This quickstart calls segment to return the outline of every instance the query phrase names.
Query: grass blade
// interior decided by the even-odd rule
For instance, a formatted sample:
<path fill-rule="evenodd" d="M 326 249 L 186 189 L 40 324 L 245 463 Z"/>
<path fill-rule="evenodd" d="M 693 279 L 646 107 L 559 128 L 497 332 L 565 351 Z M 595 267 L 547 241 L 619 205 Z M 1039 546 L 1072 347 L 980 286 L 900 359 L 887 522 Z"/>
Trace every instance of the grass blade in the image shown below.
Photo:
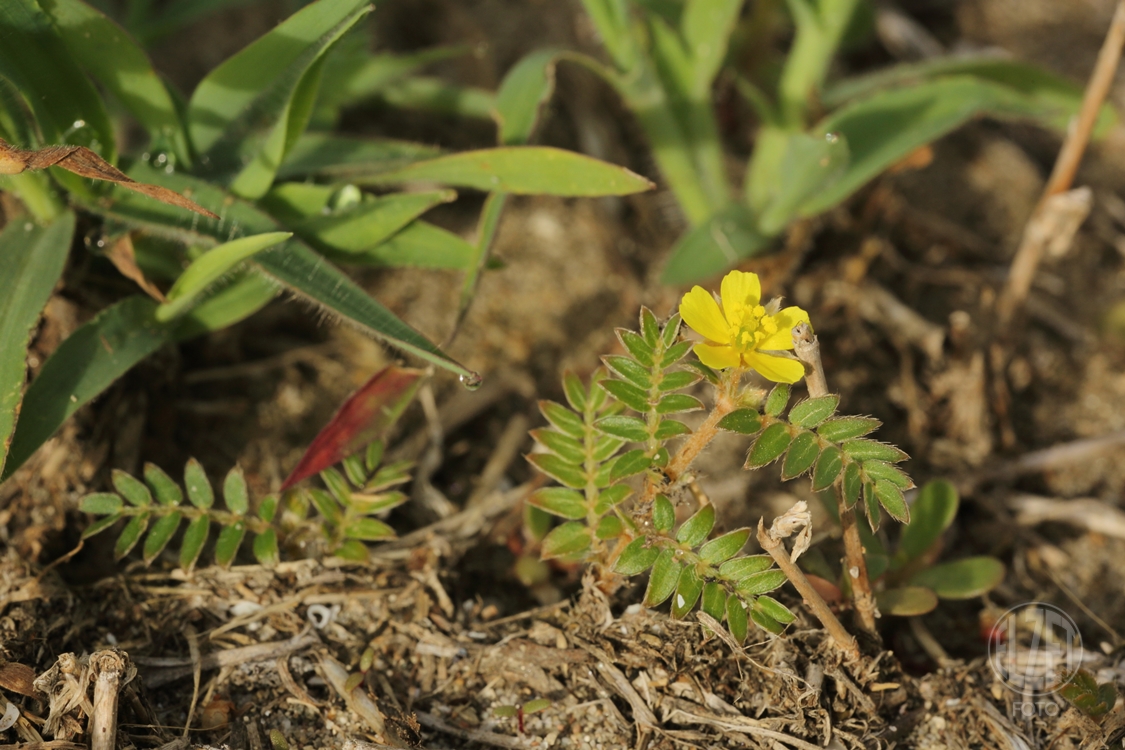
<path fill-rule="evenodd" d="M 20 220 L 9 221 L 0 236 L 0 256 L 3 260 L 5 271 L 0 276 L 0 471 L 3 467 L 19 414 L 26 374 L 26 356 L 31 333 L 64 268 L 75 226 L 75 214 L 67 212 L 45 228 Z"/>

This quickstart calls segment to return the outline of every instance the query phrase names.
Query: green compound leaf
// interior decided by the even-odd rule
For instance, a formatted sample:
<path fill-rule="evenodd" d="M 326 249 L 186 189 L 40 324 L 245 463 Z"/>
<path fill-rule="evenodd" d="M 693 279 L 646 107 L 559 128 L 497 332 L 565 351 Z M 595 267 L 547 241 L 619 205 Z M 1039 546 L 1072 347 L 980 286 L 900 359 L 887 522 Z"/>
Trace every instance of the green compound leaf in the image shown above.
<path fill-rule="evenodd" d="M 189 500 L 196 508 L 207 509 L 213 506 L 214 494 L 209 480 L 201 464 L 194 458 L 190 458 L 185 466 L 184 481 Z"/>
<path fill-rule="evenodd" d="M 842 452 L 834 446 L 830 446 L 820 453 L 813 472 L 812 487 L 813 491 L 821 491 L 831 486 L 840 474 L 843 467 Z"/>
<path fill-rule="evenodd" d="M 839 395 L 831 394 L 826 396 L 815 398 L 811 398 L 794 405 L 790 411 L 789 420 L 791 424 L 808 429 L 813 429 L 822 423 L 834 414 L 839 403 Z"/>
<path fill-rule="evenodd" d="M 582 419 L 576 414 L 560 404 L 546 400 L 540 400 L 537 405 L 544 416 L 554 427 L 571 436 L 580 439 L 584 439 L 586 430 Z"/>
<path fill-rule="evenodd" d="M 945 480 L 938 480 L 925 483 L 911 508 L 911 521 L 902 531 L 899 548 L 907 560 L 918 558 L 927 552 L 937 541 L 945 530 L 952 524 L 959 506 L 959 496 L 953 484 Z"/>
<path fill-rule="evenodd" d="M 154 524 L 143 545 L 143 558 L 146 564 L 150 564 L 165 548 L 178 528 L 183 517 L 180 512 L 175 511 L 158 519 Z"/>
<path fill-rule="evenodd" d="M 881 591 L 876 594 L 876 601 L 880 612 L 885 615 L 898 616 L 918 616 L 932 611 L 938 606 L 938 598 L 931 589 L 919 586 L 908 586 Z"/>
<path fill-rule="evenodd" d="M 652 380 L 649 371 L 633 358 L 619 355 L 611 355 L 602 358 L 603 363 L 615 373 L 638 387 L 646 390 L 652 386 Z"/>
<path fill-rule="evenodd" d="M 112 493 L 94 493 L 84 496 L 78 508 L 81 512 L 99 515 L 117 514 L 122 508 L 124 503 L 122 499 L 119 495 Z"/>
<path fill-rule="evenodd" d="M 675 511 L 673 506 L 669 499 L 664 495 L 658 495 L 654 502 L 653 509 L 653 523 L 654 527 L 658 532 L 666 534 L 671 531 L 675 523 Z"/>
<path fill-rule="evenodd" d="M 272 494 L 265 497 L 260 501 L 257 512 L 258 518 L 268 523 L 272 523 L 279 505 L 279 498 L 277 494 Z"/>
<path fill-rule="evenodd" d="M 683 567 L 678 580 L 676 590 L 672 599 L 670 615 L 675 619 L 681 619 L 691 611 L 699 600 L 703 587 L 703 583 L 696 572 L 693 566 L 688 565 Z"/>
<path fill-rule="evenodd" d="M 647 412 L 649 405 L 647 392 L 633 384 L 620 380 L 607 380 L 600 383 L 602 387 L 629 408 L 642 413 Z"/>
<path fill-rule="evenodd" d="M 911 489 L 915 485 L 910 477 L 900 469 L 883 461 L 870 460 L 863 462 L 863 471 L 870 480 L 881 480 L 893 484 L 901 490 Z"/>
<path fill-rule="evenodd" d="M 877 430 L 881 423 L 878 419 L 867 417 L 843 417 L 828 420 L 819 425 L 817 432 L 826 440 L 837 443 L 847 439 L 861 437 Z"/>
<path fill-rule="evenodd" d="M 539 429 L 529 432 L 535 441 L 569 463 L 580 464 L 585 460 L 586 454 L 585 448 L 574 438 L 557 431 L 548 429 Z"/>
<path fill-rule="evenodd" d="M 690 434 L 691 430 L 687 425 L 676 420 L 668 419 L 662 419 L 658 426 L 654 436 L 657 441 L 664 441 L 682 435 Z"/>
<path fill-rule="evenodd" d="M 692 396 L 684 394 L 670 394 L 661 398 L 656 407 L 657 414 L 665 414 L 685 412 L 700 410 L 704 408 L 702 402 L 698 399 Z"/>
<path fill-rule="evenodd" d="M 576 374 L 569 370 L 564 373 L 563 379 L 564 393 L 571 408 L 580 413 L 584 411 L 586 407 L 586 392 L 581 380 Z"/>
<path fill-rule="evenodd" d="M 156 308 L 155 317 L 158 322 L 166 322 L 185 314 L 206 290 L 249 258 L 288 239 L 293 234 L 286 232 L 272 232 L 243 238 L 224 243 L 211 249 L 191 264 L 176 281 L 167 294 L 167 302 Z"/>
<path fill-rule="evenodd" d="M 246 532 L 246 525 L 242 520 L 221 529 L 217 538 L 215 548 L 215 563 L 225 568 L 230 566 L 234 560 L 241 545 Z"/>
<path fill-rule="evenodd" d="M 210 518 L 204 515 L 192 520 L 186 529 L 182 541 L 179 559 L 180 567 L 188 573 L 192 570 L 199 556 L 208 537 L 210 529 Z"/>
<path fill-rule="evenodd" d="M 145 481 L 151 489 L 156 500 L 159 504 L 167 506 L 178 506 L 183 500 L 183 493 L 181 489 L 169 475 L 156 465 L 147 461 L 144 466 L 144 477 Z"/>
<path fill-rule="evenodd" d="M 874 484 L 874 492 L 880 504 L 894 519 L 902 523 L 909 523 L 910 517 L 910 510 L 904 498 L 902 490 L 892 482 L 881 480 L 877 480 Z"/>
<path fill-rule="evenodd" d="M 127 473 L 115 468 L 112 473 L 112 483 L 119 494 L 132 505 L 140 507 L 146 507 L 151 505 L 153 500 L 148 488 L 141 482 Z"/>
<path fill-rule="evenodd" d="M 529 504 L 556 516 L 571 520 L 579 520 L 586 517 L 585 497 L 580 493 L 574 490 L 556 487 L 538 489 L 526 500 Z"/>
<path fill-rule="evenodd" d="M 1061 695 L 1083 713 L 1092 718 L 1097 719 L 1107 713 L 1116 704 L 1117 692 L 1115 685 L 1111 682 L 1098 685 L 1093 674 L 1083 669 L 1079 669 L 1057 690 Z"/>
<path fill-rule="evenodd" d="M 346 523 L 342 529 L 345 536 L 351 539 L 366 541 L 375 541 L 395 538 L 396 534 L 393 528 L 384 522 L 374 518 L 359 518 Z"/>
<path fill-rule="evenodd" d="M 679 362 L 693 348 L 693 342 L 689 341 L 682 341 L 671 346 L 666 350 L 662 359 L 662 364 L 667 367 Z M 702 365 L 697 360 L 696 364 Z"/>
<path fill-rule="evenodd" d="M 0 274 L 0 356 L 0 470 L 4 470 L 5 460 L 20 410 L 26 376 L 26 356 L 31 334 L 64 268 L 74 231 L 75 215 L 67 211 L 46 228 L 37 226 L 25 220 L 10 219 L 0 234 L 0 258 L 4 259 L 4 272 Z"/>
<path fill-rule="evenodd" d="M 757 434 L 761 429 L 761 416 L 758 411 L 754 409 L 745 408 L 735 410 L 722 418 L 717 425 L 720 429 L 747 435 Z"/>
<path fill-rule="evenodd" d="M 551 147 L 527 146 L 514 146 L 463 152 L 416 162 L 395 170 L 356 179 L 362 184 L 387 185 L 417 182 L 434 182 L 453 186 L 523 195 L 539 194 L 572 197 L 593 197 L 611 195 L 627 195 L 653 189 L 653 183 L 627 169 L 575 153 Z"/>
<path fill-rule="evenodd" d="M 859 498 L 863 485 L 860 467 L 857 463 L 851 462 L 846 464 L 843 475 L 842 487 L 845 507 L 850 510 L 855 505 Z"/>
<path fill-rule="evenodd" d="M 847 440 L 842 443 L 841 447 L 846 455 L 852 460 L 863 461 L 871 459 L 893 463 L 899 462 L 908 459 L 908 455 L 895 446 L 877 441 L 861 438 Z"/>
<path fill-rule="evenodd" d="M 772 619 L 782 624 L 789 624 L 795 621 L 796 616 L 782 604 L 771 597 L 762 595 L 757 598 L 755 606 Z"/>
<path fill-rule="evenodd" d="M 775 590 L 785 583 L 787 579 L 785 573 L 779 570 L 765 570 L 765 571 L 747 576 L 738 581 L 736 588 L 738 594 L 744 597 L 757 596 Z"/>
<path fill-rule="evenodd" d="M 621 503 L 632 494 L 632 489 L 628 485 L 618 484 L 607 488 L 600 492 L 594 510 L 596 515 L 600 515 L 605 513 L 613 507 Z"/>
<path fill-rule="evenodd" d="M 778 417 L 784 410 L 790 397 L 791 388 L 788 384 L 778 383 L 771 391 L 767 397 L 764 408 L 765 414 L 771 417 Z"/>
<path fill-rule="evenodd" d="M 767 554 L 756 555 L 736 558 L 722 563 L 719 567 L 719 576 L 727 580 L 737 582 L 755 574 L 768 570 L 773 564 L 772 558 Z"/>
<path fill-rule="evenodd" d="M 693 385 L 701 379 L 701 375 L 696 372 L 681 370 L 682 371 L 666 372 L 658 386 L 659 390 L 663 392 L 677 390 Z"/>
<path fill-rule="evenodd" d="M 119 561 L 127 555 L 137 543 L 148 526 L 149 518 L 149 513 L 141 513 L 132 517 L 118 538 L 114 550 L 115 561 Z"/>
<path fill-rule="evenodd" d="M 85 540 L 103 531 L 112 526 L 124 516 L 122 514 L 116 513 L 100 519 L 96 521 L 84 530 L 81 539 Z"/>
<path fill-rule="evenodd" d="M 721 584 L 712 581 L 705 584 L 703 588 L 701 607 L 702 611 L 721 622 L 725 614 L 727 594 L 724 588 Z"/>
<path fill-rule="evenodd" d="M 254 555 L 259 563 L 267 567 L 275 566 L 279 561 L 279 555 L 276 531 L 271 528 L 255 536 L 252 547 Z"/>
<path fill-rule="evenodd" d="M 755 441 L 749 452 L 744 468 L 751 469 L 757 468 L 767 465 L 782 455 L 790 445 L 791 438 L 788 425 L 778 422 L 767 427 Z"/>
<path fill-rule="evenodd" d="M 603 540 L 616 538 L 623 533 L 623 525 L 620 518 L 615 515 L 605 515 L 599 521 L 595 531 L 595 536 L 599 539 Z"/>
<path fill-rule="evenodd" d="M 588 549 L 592 542 L 590 531 L 584 523 L 573 521 L 569 521 L 551 531 L 543 541 L 541 557 L 545 560 L 565 556 L 573 556 L 584 552 Z"/>
<path fill-rule="evenodd" d="M 669 598 L 676 589 L 683 567 L 681 563 L 676 560 L 672 549 L 665 549 L 660 552 L 652 568 L 644 600 L 644 605 L 651 608 L 657 606 Z"/>
<path fill-rule="evenodd" d="M 652 567 L 660 553 L 658 548 L 646 546 L 646 540 L 642 537 L 634 540 L 624 549 L 613 567 L 614 571 L 622 575 L 631 576 L 640 574 Z"/>
<path fill-rule="evenodd" d="M 727 598 L 726 605 L 727 625 L 732 635 L 739 644 L 744 643 L 748 634 L 748 617 L 746 609 L 740 597 L 732 594 Z"/>
<path fill-rule="evenodd" d="M 577 489 L 585 488 L 587 479 L 585 469 L 568 462 L 552 454 L 539 453 L 527 455 L 527 460 L 537 467 L 542 472 L 555 479 L 565 486 Z"/>
<path fill-rule="evenodd" d="M 636 449 L 621 455 L 615 462 L 611 470 L 610 479 L 612 483 L 647 470 L 652 465 L 652 460 L 644 450 Z"/>
<path fill-rule="evenodd" d="M 610 435 L 634 442 L 645 442 L 648 438 L 648 429 L 644 421 L 638 418 L 620 415 L 613 415 L 597 421 L 595 426 L 600 430 Z M 622 381 L 609 381 L 619 383 Z"/>
<path fill-rule="evenodd" d="M 653 367 L 655 352 L 653 345 L 649 344 L 643 337 L 635 332 L 621 328 L 614 329 L 618 337 L 622 344 L 639 363 L 646 367 Z"/>
<path fill-rule="evenodd" d="M 708 541 L 701 546 L 698 553 L 701 559 L 712 565 L 718 565 L 738 554 L 749 539 L 751 532 L 748 528 L 733 531 Z"/>
<path fill-rule="evenodd" d="M 155 322 L 153 315 L 156 305 L 146 297 L 132 296 L 104 310 L 65 339 L 48 359 L 24 396 L 21 415 L 0 480 L 6 479 L 76 411 L 99 394 L 137 363 L 157 350 L 172 338 L 170 331 Z"/>
<path fill-rule="evenodd" d="M 676 541 L 689 548 L 694 548 L 706 540 L 714 526 L 715 520 L 715 511 L 713 505 L 708 504 L 702 507 L 682 524 L 676 535 Z"/>
<path fill-rule="evenodd" d="M 249 498 L 247 486 L 242 469 L 237 466 L 229 471 L 225 478 L 223 488 L 223 496 L 227 509 L 237 515 L 245 515 L 249 509 Z"/>
<path fill-rule="evenodd" d="M 817 436 L 811 432 L 801 431 L 792 441 L 786 454 L 782 469 L 782 480 L 788 480 L 801 475 L 810 469 L 816 461 L 820 453 L 820 448 Z"/>
<path fill-rule="evenodd" d="M 323 54 L 371 8 L 364 0 L 320 0 L 299 11 L 210 72 L 195 89 L 187 113 L 190 136 L 211 179 L 230 185 L 240 195 L 255 198 L 265 194 L 289 148 L 304 131 L 319 82 Z"/>
<path fill-rule="evenodd" d="M 970 599 L 984 594 L 996 587 L 1003 581 L 1006 572 L 1004 564 L 995 558 L 987 556 L 978 556 L 940 564 L 920 571 L 909 580 L 911 586 L 923 586 L 933 591 L 939 598 L 953 600 Z"/>

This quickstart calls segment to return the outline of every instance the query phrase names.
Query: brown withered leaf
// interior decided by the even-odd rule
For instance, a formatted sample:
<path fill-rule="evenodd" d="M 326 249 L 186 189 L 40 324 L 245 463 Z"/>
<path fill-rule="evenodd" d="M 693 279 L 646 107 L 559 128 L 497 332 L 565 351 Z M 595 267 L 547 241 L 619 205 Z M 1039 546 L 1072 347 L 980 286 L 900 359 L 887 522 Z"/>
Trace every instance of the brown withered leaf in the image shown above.
<path fill-rule="evenodd" d="M 126 233 L 112 240 L 105 255 L 123 276 L 133 281 L 147 294 L 159 303 L 163 303 L 167 301 L 160 289 L 147 279 L 141 269 L 136 265 L 134 249 L 130 233 Z"/>
<path fill-rule="evenodd" d="M 39 693 L 33 686 L 35 672 L 31 667 L 15 662 L 7 662 L 0 658 L 0 688 L 35 698 L 41 697 Z"/>
<path fill-rule="evenodd" d="M 217 215 L 176 192 L 163 187 L 135 181 L 107 162 L 88 148 L 73 145 L 50 146 L 37 150 L 19 149 L 0 138 L 0 174 L 18 174 L 26 170 L 40 170 L 52 166 L 57 166 L 85 178 L 108 181 L 165 203 L 189 210 L 214 219 L 220 219 Z"/>

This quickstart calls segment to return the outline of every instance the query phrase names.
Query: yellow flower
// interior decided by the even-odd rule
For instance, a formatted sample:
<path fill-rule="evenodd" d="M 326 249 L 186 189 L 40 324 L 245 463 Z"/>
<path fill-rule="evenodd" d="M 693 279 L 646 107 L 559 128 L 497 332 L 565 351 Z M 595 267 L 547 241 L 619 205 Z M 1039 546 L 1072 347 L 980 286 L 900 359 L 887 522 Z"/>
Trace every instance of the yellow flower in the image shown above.
<path fill-rule="evenodd" d="M 694 350 L 700 361 L 711 368 L 750 367 L 773 382 L 794 383 L 804 377 L 804 367 L 800 361 L 767 353 L 773 351 L 790 350 L 794 348 L 791 330 L 800 322 L 809 322 L 808 313 L 797 306 L 789 307 L 771 315 L 761 303 L 761 290 L 758 275 L 735 270 L 726 275 L 721 284 L 721 305 L 702 287 L 696 286 L 682 298 L 679 314 L 687 324 L 707 340 L 695 345 Z"/>

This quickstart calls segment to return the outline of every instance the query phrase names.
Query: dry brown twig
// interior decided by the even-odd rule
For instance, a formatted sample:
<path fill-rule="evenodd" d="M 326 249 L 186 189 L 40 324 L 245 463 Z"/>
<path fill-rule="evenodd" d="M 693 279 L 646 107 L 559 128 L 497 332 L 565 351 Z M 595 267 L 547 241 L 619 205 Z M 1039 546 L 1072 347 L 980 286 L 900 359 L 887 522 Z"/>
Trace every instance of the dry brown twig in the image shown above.
<path fill-rule="evenodd" d="M 116 740 L 118 695 L 121 688 L 135 676 L 137 669 L 131 665 L 127 652 L 109 649 L 94 653 L 90 658 L 89 666 L 94 678 L 93 707 L 88 730 L 92 750 L 114 750 L 118 746 Z"/>
<path fill-rule="evenodd" d="M 1049 243 L 1069 242 L 1084 216 L 1075 223 L 1076 210 L 1081 213 L 1081 196 L 1074 191 L 1067 194 L 1087 146 L 1100 109 L 1108 93 L 1117 69 L 1125 42 L 1125 0 L 1119 0 L 1114 15 L 1086 89 L 1079 114 L 1067 135 L 1042 196 L 1026 228 L 1012 265 L 1007 284 L 1000 296 L 997 310 L 1001 330 L 1006 330 L 1015 314 L 1023 305 L 1039 264 Z M 1068 229 L 1070 237 L 1063 236 Z"/>
<path fill-rule="evenodd" d="M 88 148 L 74 145 L 49 146 L 37 150 L 17 148 L 0 138 L 0 174 L 9 175 L 19 174 L 27 170 L 41 170 L 53 166 L 59 167 L 85 178 L 110 182 L 167 204 L 175 206 L 218 220 L 219 216 L 172 190 L 160 186 L 137 182 L 110 164 Z"/>

